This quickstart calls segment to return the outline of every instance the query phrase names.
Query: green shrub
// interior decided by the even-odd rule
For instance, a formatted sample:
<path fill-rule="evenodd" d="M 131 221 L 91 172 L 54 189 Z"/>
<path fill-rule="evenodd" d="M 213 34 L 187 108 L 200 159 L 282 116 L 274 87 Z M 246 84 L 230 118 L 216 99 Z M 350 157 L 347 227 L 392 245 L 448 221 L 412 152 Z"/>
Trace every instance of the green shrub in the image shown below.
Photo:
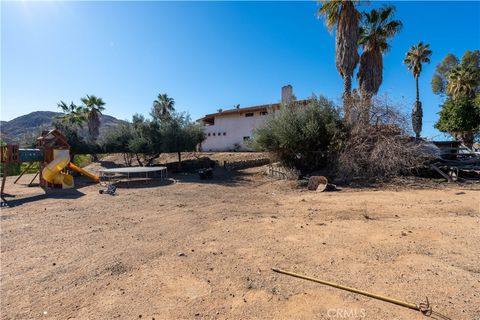
<path fill-rule="evenodd" d="M 36 173 L 39 169 L 40 167 L 38 162 L 34 162 L 28 169 L 26 172 L 28 174 Z M 20 171 L 22 172 L 31 164 L 29 163 L 22 163 L 20 167 Z"/>
<path fill-rule="evenodd" d="M 93 160 L 93 156 L 89 154 L 76 154 L 75 156 L 74 154 L 73 162 L 74 164 L 80 167 L 84 167 L 91 163 Z"/>
<path fill-rule="evenodd" d="M 295 167 L 301 170 L 308 171 L 324 168 L 328 163 L 336 149 L 336 140 L 342 136 L 344 132 L 339 112 L 334 103 L 321 95 L 318 99 L 314 97 L 307 106 L 302 106 L 295 102 L 283 107 L 269 117 L 265 125 L 255 130 L 250 146 L 257 150 L 270 151 L 284 164 L 288 166 Z"/>
<path fill-rule="evenodd" d="M 456 97 L 448 97 L 439 113 L 439 119 L 435 126 L 438 130 L 451 134 L 457 139 L 461 140 L 468 145 L 472 145 L 475 135 L 478 135 L 480 128 L 480 94 L 477 94 L 477 98 L 473 99 L 467 96 L 463 95 Z"/>
<path fill-rule="evenodd" d="M 4 166 L 6 166 L 6 176 L 15 176 L 20 174 L 21 172 L 21 164 L 19 163 L 10 163 L 8 164 L 2 164 L 0 165 L 0 169 L 3 175 Z"/>

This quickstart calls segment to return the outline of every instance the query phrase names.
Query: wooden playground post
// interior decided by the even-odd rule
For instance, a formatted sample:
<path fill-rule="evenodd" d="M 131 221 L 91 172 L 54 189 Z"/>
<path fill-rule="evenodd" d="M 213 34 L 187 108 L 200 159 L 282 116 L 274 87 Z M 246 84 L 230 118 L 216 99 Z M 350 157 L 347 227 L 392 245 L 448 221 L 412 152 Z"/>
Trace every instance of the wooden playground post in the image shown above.
<path fill-rule="evenodd" d="M 14 182 L 15 185 L 21 177 L 28 171 L 33 164 L 35 162 L 30 162 L 28 166 L 24 169 Z"/>
<path fill-rule="evenodd" d="M 0 193 L 3 198 L 5 185 L 7 173 L 7 166 L 4 162 L 3 168 L 1 169 L 3 169 L 2 176 L 1 191 Z"/>
<path fill-rule="evenodd" d="M 30 187 L 31 187 L 33 182 L 39 174 L 40 172 L 40 170 L 38 170 L 28 185 Z"/>

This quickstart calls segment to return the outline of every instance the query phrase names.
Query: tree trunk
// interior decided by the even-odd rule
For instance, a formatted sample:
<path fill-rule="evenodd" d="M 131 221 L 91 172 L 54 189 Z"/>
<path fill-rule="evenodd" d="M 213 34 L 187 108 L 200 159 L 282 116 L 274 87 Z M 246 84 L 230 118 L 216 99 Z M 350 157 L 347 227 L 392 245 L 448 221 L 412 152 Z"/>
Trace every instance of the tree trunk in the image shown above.
<path fill-rule="evenodd" d="M 181 169 L 181 152 L 180 151 L 176 152 L 178 153 L 178 168 Z"/>
<path fill-rule="evenodd" d="M 143 165 L 142 161 L 141 161 L 138 153 L 135 153 L 136 159 L 139 165 L 139 166 L 143 166 Z"/>
<path fill-rule="evenodd" d="M 417 76 L 415 77 L 416 83 L 416 101 L 418 102 L 420 101 L 419 94 L 419 76 Z"/>
<path fill-rule="evenodd" d="M 343 95 L 344 113 L 344 122 L 346 125 L 350 125 L 351 121 L 350 117 L 351 109 L 351 99 L 352 101 L 351 94 L 351 77 L 349 76 L 344 76 L 343 81 L 344 79 L 344 91 Z"/>
<path fill-rule="evenodd" d="M 125 152 L 124 151 L 123 155 L 125 166 L 130 167 L 131 167 L 133 155 L 131 153 Z"/>
<path fill-rule="evenodd" d="M 471 131 L 465 131 L 467 132 L 462 132 L 460 136 L 460 140 L 464 143 L 463 144 L 469 148 L 472 148 L 474 143 L 474 133 Z"/>
<path fill-rule="evenodd" d="M 152 156 L 152 157 L 148 159 L 146 164 L 144 165 L 147 166 L 151 166 L 152 162 L 159 157 L 161 153 L 156 153 L 156 154 Z"/>
<path fill-rule="evenodd" d="M 422 130 L 422 122 L 423 114 L 422 105 L 420 101 L 416 101 L 413 108 L 412 113 L 412 127 L 415 133 L 417 139 L 420 138 L 420 134 Z"/>
<path fill-rule="evenodd" d="M 418 138 L 419 140 L 422 129 L 422 125 L 423 115 L 422 105 L 419 98 L 419 76 L 415 76 L 416 84 L 416 99 L 412 112 L 412 127 L 415 133 L 417 140 Z"/>
<path fill-rule="evenodd" d="M 368 126 L 370 119 L 370 112 L 373 94 L 364 91 L 361 96 L 360 117 L 361 124 L 364 126 Z"/>

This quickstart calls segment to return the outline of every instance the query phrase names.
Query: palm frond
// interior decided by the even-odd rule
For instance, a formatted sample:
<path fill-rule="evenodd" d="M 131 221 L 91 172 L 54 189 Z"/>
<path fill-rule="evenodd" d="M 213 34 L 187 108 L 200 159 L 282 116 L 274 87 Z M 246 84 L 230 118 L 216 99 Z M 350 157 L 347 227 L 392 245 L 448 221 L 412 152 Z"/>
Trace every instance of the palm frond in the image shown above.
<path fill-rule="evenodd" d="M 66 113 L 69 111 L 69 107 L 68 106 L 64 101 L 59 101 L 61 102 L 57 103 L 57 107 L 61 109 L 62 109 L 63 112 Z"/>
<path fill-rule="evenodd" d="M 342 0 L 330 0 L 326 1 L 318 1 L 320 6 L 317 12 L 317 17 L 319 18 L 323 17 L 326 25 L 329 31 L 332 31 L 334 27 L 337 23 L 340 17 L 340 9 L 342 4 Z"/>

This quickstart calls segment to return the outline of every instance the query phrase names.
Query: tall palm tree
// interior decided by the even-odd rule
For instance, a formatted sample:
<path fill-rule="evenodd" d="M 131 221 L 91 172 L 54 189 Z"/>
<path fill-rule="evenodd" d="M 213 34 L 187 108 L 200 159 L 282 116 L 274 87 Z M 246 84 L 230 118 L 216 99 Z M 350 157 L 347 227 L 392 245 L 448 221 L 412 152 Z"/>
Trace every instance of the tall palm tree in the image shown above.
<path fill-rule="evenodd" d="M 344 83 L 343 101 L 344 107 L 344 119 L 346 123 L 350 123 L 351 99 L 351 90 L 353 73 L 359 61 L 358 47 L 359 31 L 359 24 L 361 15 L 355 7 L 358 1 L 328 0 L 330 1 L 320 1 L 321 5 L 317 12 L 318 16 L 323 16 L 328 29 L 331 31 L 336 26 L 335 38 L 336 50 L 335 60 L 337 69 L 343 79 Z"/>
<path fill-rule="evenodd" d="M 420 134 L 422 129 L 422 122 L 423 114 L 422 105 L 420 101 L 419 94 L 419 77 L 422 71 L 422 63 L 430 63 L 430 57 L 432 52 L 429 48 L 429 44 L 424 44 L 421 40 L 417 45 L 413 45 L 407 53 L 403 63 L 407 65 L 408 69 L 411 70 L 416 82 L 416 100 L 412 112 L 412 125 L 417 138 L 420 138 Z"/>
<path fill-rule="evenodd" d="M 85 112 L 87 115 L 87 121 L 89 140 L 91 143 L 95 143 L 99 136 L 100 120 L 102 113 L 105 109 L 104 107 L 105 103 L 102 98 L 97 97 L 94 95 L 88 95 L 85 97 L 81 98 L 81 102 L 84 104 Z"/>
<path fill-rule="evenodd" d="M 169 95 L 165 94 L 159 94 L 156 100 L 154 100 L 151 115 L 153 118 L 161 120 L 169 116 L 170 112 L 171 112 L 175 111 L 174 107 L 175 103 L 174 99 L 167 96 Z"/>
<path fill-rule="evenodd" d="M 390 47 L 388 42 L 400 31 L 402 24 L 400 20 L 392 20 L 395 9 L 392 5 L 378 9 L 374 9 L 369 12 L 363 12 L 362 25 L 360 32 L 359 44 L 362 46 L 363 50 L 360 60 L 360 66 L 357 75 L 359 86 L 362 96 L 362 122 L 366 124 L 369 120 L 369 116 L 371 101 L 372 97 L 377 93 L 381 85 L 383 78 L 383 55 Z"/>
<path fill-rule="evenodd" d="M 58 119 L 71 125 L 75 127 L 82 128 L 87 119 L 87 117 L 84 109 L 82 106 L 78 106 L 71 102 L 70 105 L 66 104 L 63 100 L 56 104 L 62 111 L 64 114 L 57 117 Z"/>
<path fill-rule="evenodd" d="M 476 89 L 480 83 L 480 75 L 478 71 L 473 66 L 466 64 L 468 65 L 459 64 L 454 68 L 447 73 L 447 85 L 446 89 L 447 93 L 455 98 L 460 95 L 465 95 L 471 98 L 475 96 Z"/>

